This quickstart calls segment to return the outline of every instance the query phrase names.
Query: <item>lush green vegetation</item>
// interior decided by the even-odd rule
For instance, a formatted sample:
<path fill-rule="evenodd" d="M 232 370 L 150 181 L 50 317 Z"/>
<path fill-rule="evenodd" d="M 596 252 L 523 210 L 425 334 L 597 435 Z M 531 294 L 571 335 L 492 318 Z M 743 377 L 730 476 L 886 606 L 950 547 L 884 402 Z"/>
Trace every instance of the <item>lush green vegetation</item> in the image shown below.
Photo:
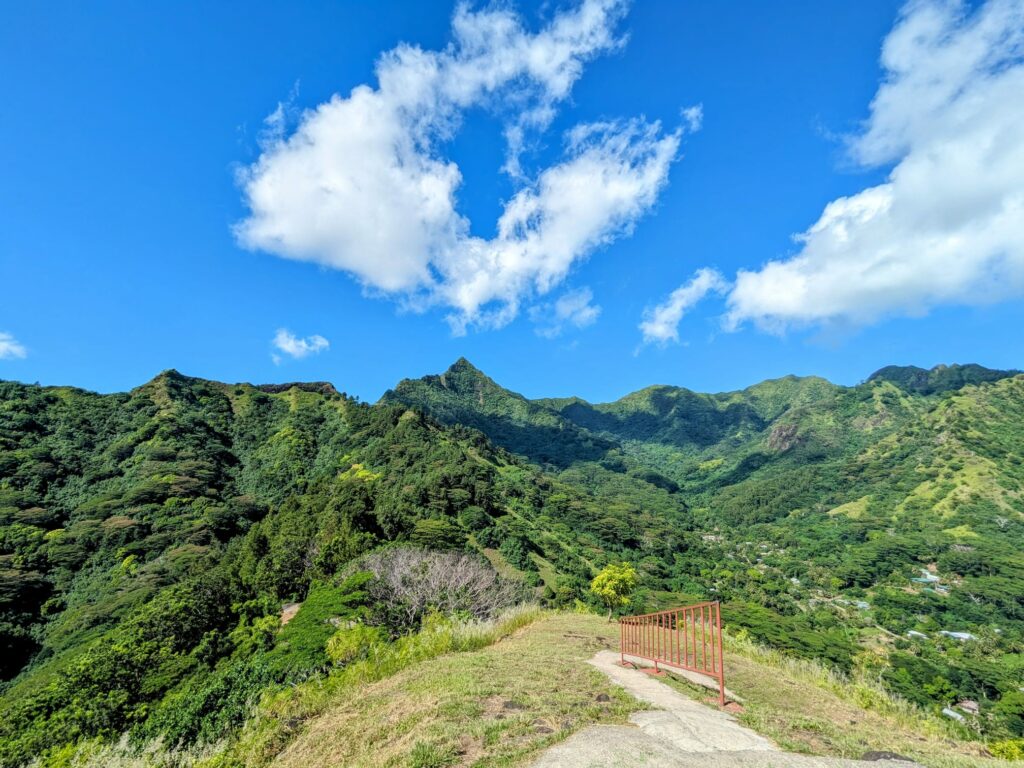
<path fill-rule="evenodd" d="M 553 520 L 569 519 L 575 530 L 598 533 L 600 555 L 583 545 L 593 566 L 626 558 L 639 566 L 649 608 L 667 606 L 685 596 L 724 599 L 726 621 L 796 655 L 826 660 L 842 670 L 872 673 L 899 695 L 933 709 L 968 699 L 980 701 L 983 714 L 971 722 L 994 738 L 1016 736 L 1024 726 L 1014 711 L 1024 680 L 1024 375 L 973 366 L 941 366 L 932 370 L 889 367 L 852 389 L 814 378 L 769 380 L 741 392 L 708 395 L 668 386 L 651 387 L 609 404 L 593 405 L 579 399 L 528 401 L 499 387 L 463 360 L 442 376 L 404 382 L 384 399 L 415 405 L 449 423 L 472 423 L 500 444 L 535 461 L 555 477 L 606 502 L 605 537 L 564 509 Z M 670 530 L 644 527 L 644 512 L 666 513 L 651 501 L 659 492 L 676 508 Z M 535 443 L 528 440 L 532 418 L 540 423 Z M 544 461 L 548 444 L 560 447 Z M 968 640 L 943 634 L 967 632 Z"/>
<path fill-rule="evenodd" d="M 592 581 L 590 591 L 607 607 L 609 620 L 615 610 L 624 608 L 630 604 L 630 596 L 637 586 L 637 572 L 630 564 L 626 563 L 606 565 Z"/>
<path fill-rule="evenodd" d="M 573 400 L 530 401 L 503 389 L 462 360 L 441 376 L 403 382 L 376 405 L 364 405 L 323 383 L 260 387 L 204 382 L 169 371 L 130 393 L 107 395 L 0 381 L 0 765 L 20 765 L 37 756 L 56 766 L 80 749 L 118 742 L 197 745 L 232 739 L 259 701 L 306 681 L 366 667 L 399 651 L 440 611 L 486 618 L 453 593 L 409 594 L 367 554 L 402 542 L 431 550 L 474 552 L 500 573 L 485 612 L 507 603 L 515 581 L 552 606 L 599 605 L 590 582 L 608 564 L 630 562 L 639 576 L 630 611 L 707 597 L 725 600 L 724 619 L 778 648 L 876 678 L 908 700 L 934 710 L 968 697 L 982 703 L 975 725 L 991 740 L 1010 743 L 1024 735 L 1024 556 L 1024 377 L 967 366 L 926 373 L 885 369 L 860 387 L 842 388 L 819 379 L 782 378 L 735 393 L 708 395 L 655 386 L 604 406 Z M 967 641 L 940 632 L 970 632 Z"/>

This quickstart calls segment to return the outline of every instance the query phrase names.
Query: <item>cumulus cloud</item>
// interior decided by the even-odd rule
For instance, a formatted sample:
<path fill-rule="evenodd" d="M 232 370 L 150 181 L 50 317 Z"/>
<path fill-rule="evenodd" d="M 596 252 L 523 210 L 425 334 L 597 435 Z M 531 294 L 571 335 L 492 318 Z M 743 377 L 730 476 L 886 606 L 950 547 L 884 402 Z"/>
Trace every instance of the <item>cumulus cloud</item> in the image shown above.
<path fill-rule="evenodd" d="M 885 73 L 863 129 L 848 140 L 850 158 L 865 167 L 893 166 L 884 183 L 830 202 L 815 225 L 795 238 L 800 247 L 793 257 L 772 261 L 757 270 L 741 270 L 727 299 L 726 327 L 735 328 L 747 322 L 771 331 L 810 325 L 864 325 L 889 316 L 922 314 L 939 305 L 977 305 L 1024 295 L 1024 0 L 992 0 L 975 9 L 963 2 L 920 0 L 907 5 L 883 46 L 881 60 Z"/>
<path fill-rule="evenodd" d="M 663 303 L 647 309 L 640 325 L 644 343 L 654 343 L 662 345 L 672 342 L 678 342 L 678 327 L 684 315 L 695 305 L 710 293 L 723 293 L 729 288 L 728 283 L 717 270 L 705 268 L 697 271 L 691 279 L 673 291 Z"/>
<path fill-rule="evenodd" d="M 24 359 L 27 355 L 27 350 L 11 333 L 5 332 L 0 332 L 0 359 Z"/>
<path fill-rule="evenodd" d="M 539 304 L 531 307 L 530 317 L 536 324 L 536 334 L 546 338 L 555 338 L 561 335 L 568 326 L 580 329 L 590 326 L 596 321 L 601 312 L 601 308 L 593 303 L 593 292 L 588 288 L 580 288 L 565 293 L 552 303 Z"/>
<path fill-rule="evenodd" d="M 322 336 L 316 334 L 303 338 L 297 337 L 288 330 L 283 328 L 278 330 L 272 341 L 273 347 L 281 353 L 295 359 L 302 359 L 329 349 L 330 345 L 328 340 Z M 280 354 L 272 353 L 272 358 L 275 364 L 280 364 L 283 359 Z"/>
<path fill-rule="evenodd" d="M 514 319 L 523 304 L 554 289 L 577 264 L 597 248 L 629 233 L 638 219 L 653 206 L 678 153 L 681 133 L 638 119 L 582 125 L 566 132 L 563 159 L 529 177 L 520 159 L 532 136 L 548 127 L 589 60 L 623 44 L 615 29 L 626 8 L 623 0 L 582 0 L 578 6 L 557 14 L 538 32 L 529 32 L 515 13 L 499 6 L 476 12 L 460 5 L 453 18 L 451 44 L 437 52 L 403 44 L 383 55 L 376 66 L 377 88 L 361 85 L 302 114 L 294 131 L 265 143 L 260 158 L 238 178 L 251 214 L 236 226 L 236 238 L 247 247 L 347 271 L 370 292 L 392 296 L 411 309 L 448 306 L 450 327 L 459 334 L 469 326 L 498 327 Z M 470 107 L 488 108 L 505 120 L 506 168 L 517 189 L 505 204 L 492 239 L 470 235 L 470 222 L 457 211 L 457 194 L 462 178 L 458 165 L 442 154 L 446 144 L 457 132 L 462 114 Z M 273 115 L 268 125 L 275 129 L 282 121 Z"/>

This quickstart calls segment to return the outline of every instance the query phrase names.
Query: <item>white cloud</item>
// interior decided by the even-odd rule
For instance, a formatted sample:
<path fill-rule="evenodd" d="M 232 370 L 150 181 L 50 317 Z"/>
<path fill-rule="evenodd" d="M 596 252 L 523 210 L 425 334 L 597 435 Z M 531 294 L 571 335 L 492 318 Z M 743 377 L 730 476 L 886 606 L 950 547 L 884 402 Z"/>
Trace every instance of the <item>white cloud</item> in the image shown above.
<path fill-rule="evenodd" d="M 681 110 L 681 114 L 688 131 L 692 133 L 699 131 L 703 123 L 703 104 L 698 104 Z"/>
<path fill-rule="evenodd" d="M 275 349 L 294 359 L 302 359 L 329 349 L 330 345 L 328 340 L 322 336 L 316 334 L 303 338 L 297 337 L 286 329 L 278 329 L 272 343 Z M 282 362 L 281 356 L 275 353 L 271 355 L 275 364 Z"/>
<path fill-rule="evenodd" d="M 720 273 L 712 269 L 705 268 L 697 271 L 693 278 L 676 289 L 670 294 L 666 301 L 645 311 L 644 318 L 639 327 L 642 332 L 644 343 L 655 343 L 663 345 L 669 342 L 679 342 L 678 327 L 684 315 L 695 305 L 710 293 L 724 293 L 729 286 Z"/>
<path fill-rule="evenodd" d="M 908 4 L 882 47 L 884 75 L 863 130 L 849 140 L 849 156 L 865 167 L 895 164 L 884 183 L 830 202 L 813 227 L 796 237 L 800 249 L 794 256 L 770 262 L 756 271 L 740 270 L 728 299 L 727 327 L 735 328 L 748 321 L 768 331 L 811 325 L 863 325 L 893 315 L 919 315 L 938 305 L 975 305 L 1024 296 L 1024 1 L 992 0 L 972 11 L 966 3 L 923 0 Z"/>
<path fill-rule="evenodd" d="M 27 355 L 27 349 L 11 334 L 7 332 L 0 332 L 0 360 L 5 359 L 24 359 Z"/>
<path fill-rule="evenodd" d="M 601 308 L 593 303 L 593 292 L 588 288 L 581 288 L 564 293 L 555 302 L 535 305 L 530 309 L 530 318 L 537 324 L 536 333 L 546 338 L 555 338 L 561 335 L 568 325 L 580 329 L 590 326 L 596 321 L 601 312 Z"/>
<path fill-rule="evenodd" d="M 468 325 L 500 327 L 518 314 L 521 304 L 554 289 L 577 264 L 597 248 L 629 232 L 637 220 L 652 207 L 678 153 L 681 132 L 664 133 L 659 124 L 633 120 L 578 126 L 567 133 L 564 159 L 528 178 L 520 159 L 532 136 L 548 127 L 588 60 L 623 44 L 614 29 L 626 9 L 623 0 L 583 0 L 576 8 L 558 13 L 537 33 L 529 32 L 515 13 L 497 6 L 476 13 L 461 5 L 453 18 L 453 43 L 437 52 L 403 44 L 382 56 L 377 65 L 377 88 L 362 85 L 303 114 L 295 131 L 266 145 L 260 158 L 239 177 L 250 215 L 235 228 L 242 245 L 350 272 L 371 292 L 389 295 L 415 310 L 442 304 L 452 310 L 449 320 L 454 332 L 464 332 Z M 441 151 L 458 130 L 462 112 L 475 105 L 490 109 L 505 119 L 506 169 L 518 188 L 501 213 L 496 237 L 488 239 L 471 236 L 469 221 L 456 210 L 461 171 Z"/>

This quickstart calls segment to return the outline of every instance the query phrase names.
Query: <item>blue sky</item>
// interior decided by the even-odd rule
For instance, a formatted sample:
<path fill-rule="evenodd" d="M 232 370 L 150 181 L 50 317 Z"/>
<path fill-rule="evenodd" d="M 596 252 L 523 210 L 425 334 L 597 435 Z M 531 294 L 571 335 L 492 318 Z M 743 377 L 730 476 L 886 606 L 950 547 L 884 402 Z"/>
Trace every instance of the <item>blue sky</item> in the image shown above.
<path fill-rule="evenodd" d="M 1023 109 L 1005 94 L 1021 93 L 1022 2 L 1005 0 L 972 7 L 884 2 L 717 3 L 584 3 L 471 6 L 460 12 L 465 38 L 452 46 L 455 5 L 446 3 L 24 4 L 3 9 L 0 30 L 0 378 L 114 391 L 138 385 L 165 368 L 225 381 L 327 380 L 370 401 L 401 378 L 437 372 L 464 355 L 501 383 L 530 396 L 578 395 L 601 402 L 655 382 L 721 392 L 792 372 L 853 384 L 883 365 L 977 362 L 994 367 L 1024 367 L 1024 224 Z M 390 55 L 392 86 L 379 84 L 375 65 L 402 42 L 419 46 L 419 54 Z M 392 169 L 391 138 L 408 144 Z M 521 153 L 507 139 L 517 129 L 527 137 Z M 493 66 L 497 85 L 475 82 Z M 524 59 L 507 62 L 514 43 Z"/>

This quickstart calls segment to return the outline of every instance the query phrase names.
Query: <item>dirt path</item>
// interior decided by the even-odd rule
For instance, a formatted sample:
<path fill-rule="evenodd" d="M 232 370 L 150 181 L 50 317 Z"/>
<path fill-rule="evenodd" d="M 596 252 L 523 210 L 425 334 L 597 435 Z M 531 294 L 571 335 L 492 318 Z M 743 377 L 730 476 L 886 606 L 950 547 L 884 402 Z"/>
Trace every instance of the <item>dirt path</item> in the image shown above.
<path fill-rule="evenodd" d="M 799 755 L 782 752 L 771 742 L 740 724 L 728 714 L 692 700 L 641 671 L 620 667 L 618 655 L 610 651 L 600 651 L 589 662 L 638 699 L 652 705 L 652 710 L 634 713 L 630 718 L 633 726 L 590 726 L 545 752 L 532 768 L 631 768 L 638 765 L 647 768 L 678 768 L 688 766 L 734 768 L 862 768 L 873 764 L 857 761 Z M 887 766 L 904 768 L 913 764 L 889 762 Z"/>

